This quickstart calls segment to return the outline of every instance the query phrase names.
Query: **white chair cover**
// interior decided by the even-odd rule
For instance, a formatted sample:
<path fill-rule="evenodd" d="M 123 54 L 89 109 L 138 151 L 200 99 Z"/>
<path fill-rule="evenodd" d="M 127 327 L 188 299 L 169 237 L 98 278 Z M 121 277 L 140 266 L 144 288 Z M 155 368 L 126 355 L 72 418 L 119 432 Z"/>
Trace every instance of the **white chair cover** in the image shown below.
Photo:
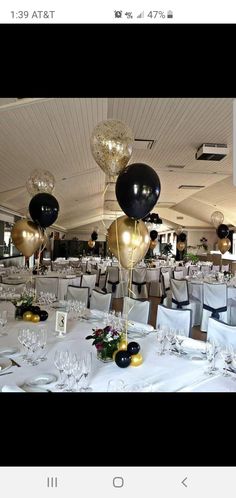
<path fill-rule="evenodd" d="M 138 301 L 138 300 L 127 297 L 124 298 L 123 307 L 123 314 L 125 317 L 128 313 L 128 320 L 134 320 L 134 321 L 142 323 L 147 324 L 148 322 L 150 303 L 149 301 Z"/>
<path fill-rule="evenodd" d="M 222 321 L 227 322 L 227 288 L 226 284 L 212 284 L 203 282 L 203 305 L 201 325 L 200 330 L 207 333 L 208 323 L 209 317 L 211 317 L 213 312 L 216 316 L 214 318 L 220 319 Z"/>
<path fill-rule="evenodd" d="M 47 292 L 55 294 L 56 298 L 58 297 L 58 278 L 52 277 L 36 277 L 36 293 L 38 297 L 40 294 L 40 292 Z"/>
<path fill-rule="evenodd" d="M 225 265 L 222 265 L 221 268 L 221 272 L 225 272 L 224 271 L 228 272 L 229 270 L 229 264 Z"/>
<path fill-rule="evenodd" d="M 97 278 L 96 274 L 94 275 L 90 275 L 84 274 L 86 275 L 82 275 L 81 286 L 84 287 L 89 287 L 89 295 L 91 295 L 91 291 L 95 288 L 96 282 L 96 278 Z"/>
<path fill-rule="evenodd" d="M 208 275 L 210 273 L 211 269 L 212 268 L 208 265 L 202 265 L 200 268 L 201 273 L 202 271 L 203 276 L 206 275 Z"/>
<path fill-rule="evenodd" d="M 6 310 L 9 318 L 15 318 L 15 307 L 11 301 L 0 301 L 0 313 Z"/>
<path fill-rule="evenodd" d="M 170 282 L 169 273 L 167 272 L 162 274 L 161 275 L 161 303 L 167 307 L 170 308 L 172 307 L 172 293 L 170 289 Z"/>
<path fill-rule="evenodd" d="M 189 268 L 189 276 L 192 276 L 195 272 L 199 271 L 199 269 L 198 265 L 191 265 L 187 268 Z"/>
<path fill-rule="evenodd" d="M 218 265 L 213 265 L 212 267 L 212 271 L 215 272 L 219 272 L 220 270 L 220 266 Z"/>
<path fill-rule="evenodd" d="M 172 308 L 191 309 L 192 311 L 192 326 L 200 325 L 201 321 L 201 302 L 196 299 L 189 296 L 188 288 L 188 284 L 186 280 L 179 280 L 171 279 L 172 303 Z"/>
<path fill-rule="evenodd" d="M 190 309 L 178 309 L 168 308 L 162 305 L 158 305 L 157 314 L 156 325 L 156 329 L 159 326 L 165 326 L 177 330 L 183 330 L 186 336 L 191 338 L 191 326 L 192 320 L 191 316 L 192 312 Z"/>
<path fill-rule="evenodd" d="M 132 272 L 132 287 L 131 285 L 132 293 L 132 297 L 135 299 L 148 298 L 147 281 L 147 272 L 146 268 L 134 268 Z"/>
<path fill-rule="evenodd" d="M 88 308 L 89 292 L 89 288 L 87 287 L 80 287 L 68 285 L 67 291 L 66 300 L 72 300 L 79 301 L 83 302 Z"/>
<path fill-rule="evenodd" d="M 107 274 L 106 287 L 107 293 L 112 293 L 112 297 L 115 298 L 122 298 L 127 295 L 127 282 L 125 281 L 121 281 L 119 267 L 109 266 L 107 270 Z"/>
<path fill-rule="evenodd" d="M 183 270 L 174 270 L 174 279 L 178 280 L 182 280 L 184 278 L 184 274 Z"/>
<path fill-rule="evenodd" d="M 214 341 L 222 345 L 229 345 L 231 344 L 235 349 L 236 347 L 236 326 L 232 326 L 218 320 L 210 317 L 208 321 L 207 339 L 210 340 L 209 339 Z"/>
<path fill-rule="evenodd" d="M 147 279 L 148 293 L 150 297 L 159 297 L 163 294 L 161 294 L 160 275 L 160 268 L 156 267 L 157 268 L 153 268 L 147 269 Z"/>
<path fill-rule="evenodd" d="M 92 290 L 90 302 L 90 309 L 94 309 L 106 312 L 109 312 L 110 308 L 111 300 L 111 293 L 107 294 L 104 294 L 96 290 Z"/>

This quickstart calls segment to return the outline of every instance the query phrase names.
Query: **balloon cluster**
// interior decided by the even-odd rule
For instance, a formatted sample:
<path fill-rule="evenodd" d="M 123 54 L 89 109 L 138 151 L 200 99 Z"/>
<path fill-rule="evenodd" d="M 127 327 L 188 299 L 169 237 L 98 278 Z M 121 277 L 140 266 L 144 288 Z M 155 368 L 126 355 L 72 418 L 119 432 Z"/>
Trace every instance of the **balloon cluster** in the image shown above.
<path fill-rule="evenodd" d="M 229 233 L 229 229 L 227 225 L 223 224 L 220 224 L 217 229 L 216 232 L 218 236 L 218 247 L 221 253 L 223 254 L 229 250 L 231 246 L 231 242 L 229 238 L 228 237 Z"/>
<path fill-rule="evenodd" d="M 144 257 L 149 247 L 150 242 L 147 229 L 142 219 L 149 215 L 159 198 L 161 189 L 160 180 L 155 170 L 148 165 L 143 163 L 135 163 L 127 166 L 132 154 L 132 145 L 134 138 L 133 133 L 128 126 L 120 121 L 108 120 L 97 125 L 93 132 L 91 139 L 91 150 L 95 160 L 105 173 L 111 176 L 118 175 L 115 191 L 117 200 L 121 208 L 126 216 L 122 216 L 113 222 L 108 231 L 108 243 L 110 249 L 124 268 L 131 269 Z"/>
<path fill-rule="evenodd" d="M 140 346 L 137 342 L 133 342 L 127 343 L 125 340 L 120 343 L 119 349 L 113 355 L 116 365 L 121 368 L 125 368 L 129 366 L 129 365 L 134 366 L 138 366 L 142 364 L 143 360 L 142 356 L 139 352 L 140 350 Z"/>
<path fill-rule="evenodd" d="M 26 321 L 30 321 L 36 323 L 37 323 L 40 321 L 45 321 L 48 317 L 48 312 L 45 310 L 41 310 L 40 307 L 36 306 L 31 306 L 26 310 L 24 312 L 22 318 Z"/>
<path fill-rule="evenodd" d="M 177 249 L 181 252 L 183 252 L 185 250 L 186 246 L 186 239 L 187 237 L 185 233 L 183 233 L 182 228 L 181 226 L 181 230 L 182 229 L 180 233 L 178 236 Z M 176 232 L 177 234 L 177 231 Z"/>
<path fill-rule="evenodd" d="M 149 214 L 143 218 L 143 221 L 148 223 L 155 224 L 162 224 L 162 220 L 159 216 L 158 213 L 151 213 L 153 214 Z"/>
<path fill-rule="evenodd" d="M 29 205 L 29 212 L 32 220 L 24 219 L 18 220 L 14 225 L 12 231 L 12 239 L 15 246 L 24 256 L 29 257 L 33 255 L 38 248 L 41 252 L 46 247 L 47 241 L 47 236 L 44 229 L 54 223 L 58 217 L 59 209 L 59 205 L 57 199 L 50 193 L 53 191 L 55 182 L 53 175 L 47 171 L 43 171 L 35 170 L 27 180 L 26 185 L 28 192 L 33 195 Z"/>

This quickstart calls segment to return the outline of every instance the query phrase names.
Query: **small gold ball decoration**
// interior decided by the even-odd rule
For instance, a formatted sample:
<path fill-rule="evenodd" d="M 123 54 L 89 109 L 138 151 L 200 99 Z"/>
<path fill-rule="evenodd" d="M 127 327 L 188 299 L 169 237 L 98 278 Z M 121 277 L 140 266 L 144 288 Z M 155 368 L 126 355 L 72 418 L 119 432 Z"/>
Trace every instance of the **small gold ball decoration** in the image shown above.
<path fill-rule="evenodd" d="M 139 353 L 135 355 L 132 355 L 131 357 L 131 361 L 130 365 L 134 367 L 140 366 L 143 362 L 143 358 L 141 354 Z"/>
<path fill-rule="evenodd" d="M 31 311 L 28 311 L 24 312 L 23 316 L 23 320 L 27 321 L 31 321 L 33 314 Z"/>
<path fill-rule="evenodd" d="M 119 350 L 117 350 L 119 349 L 115 350 L 112 356 L 112 357 L 115 362 L 115 357 L 117 353 Z"/>
<path fill-rule="evenodd" d="M 36 314 L 33 314 L 31 320 L 32 322 L 37 323 L 40 321 L 40 316 Z"/>

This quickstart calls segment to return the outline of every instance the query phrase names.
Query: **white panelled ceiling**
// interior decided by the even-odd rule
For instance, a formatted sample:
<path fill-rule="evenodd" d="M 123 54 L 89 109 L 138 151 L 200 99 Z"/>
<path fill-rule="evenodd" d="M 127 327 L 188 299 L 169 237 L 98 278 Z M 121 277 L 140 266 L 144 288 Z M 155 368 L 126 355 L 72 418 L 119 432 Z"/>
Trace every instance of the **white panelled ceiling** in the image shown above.
<path fill-rule="evenodd" d="M 162 189 L 159 201 L 153 210 L 163 217 L 168 226 L 201 227 L 210 226 L 210 215 L 215 209 L 223 211 L 227 223 L 236 225 L 236 189 L 233 185 L 232 174 L 232 115 L 233 99 L 173 98 L 64 98 L 32 99 L 0 98 L 0 205 L 22 215 L 27 215 L 30 198 L 25 186 L 27 178 L 35 168 L 50 170 L 56 178 L 56 185 L 54 193 L 60 204 L 60 214 L 55 225 L 65 230 L 87 232 L 95 226 L 105 230 L 104 225 L 108 226 L 117 214 L 121 214 L 115 200 L 114 185 L 104 194 L 106 183 L 105 175 L 93 159 L 90 149 L 90 135 L 98 122 L 110 118 L 122 120 L 132 128 L 136 139 L 154 140 L 154 145 L 150 150 L 134 149 L 130 163 L 143 162 L 154 168 L 160 177 Z M 231 153 L 221 161 L 196 161 L 195 156 L 196 150 L 203 143 L 226 143 Z M 194 190 L 178 189 L 182 184 L 203 186 Z M 175 169 L 175 165 L 184 167 Z"/>

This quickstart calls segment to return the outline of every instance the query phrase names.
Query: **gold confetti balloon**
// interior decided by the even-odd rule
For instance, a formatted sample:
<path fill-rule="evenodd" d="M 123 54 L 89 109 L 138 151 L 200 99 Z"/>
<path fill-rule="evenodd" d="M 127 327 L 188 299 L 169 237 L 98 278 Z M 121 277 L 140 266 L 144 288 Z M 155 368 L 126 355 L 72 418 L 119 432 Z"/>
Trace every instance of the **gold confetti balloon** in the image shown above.
<path fill-rule="evenodd" d="M 125 168 L 132 155 L 132 146 L 134 139 L 133 131 L 124 123 L 118 120 L 108 119 L 108 120 L 98 123 L 93 132 L 91 138 L 91 149 L 94 159 L 104 172 L 109 176 L 116 176 Z"/>
<path fill-rule="evenodd" d="M 148 231 L 144 222 L 135 220 L 126 216 L 121 216 L 111 224 L 108 230 L 108 244 L 111 251 L 117 258 L 123 268 L 130 269 L 136 266 L 136 264 L 140 262 L 148 250 L 150 242 Z"/>
<path fill-rule="evenodd" d="M 130 365 L 134 367 L 140 366 L 143 362 L 143 358 L 141 354 L 139 353 L 131 356 L 131 361 Z"/>

